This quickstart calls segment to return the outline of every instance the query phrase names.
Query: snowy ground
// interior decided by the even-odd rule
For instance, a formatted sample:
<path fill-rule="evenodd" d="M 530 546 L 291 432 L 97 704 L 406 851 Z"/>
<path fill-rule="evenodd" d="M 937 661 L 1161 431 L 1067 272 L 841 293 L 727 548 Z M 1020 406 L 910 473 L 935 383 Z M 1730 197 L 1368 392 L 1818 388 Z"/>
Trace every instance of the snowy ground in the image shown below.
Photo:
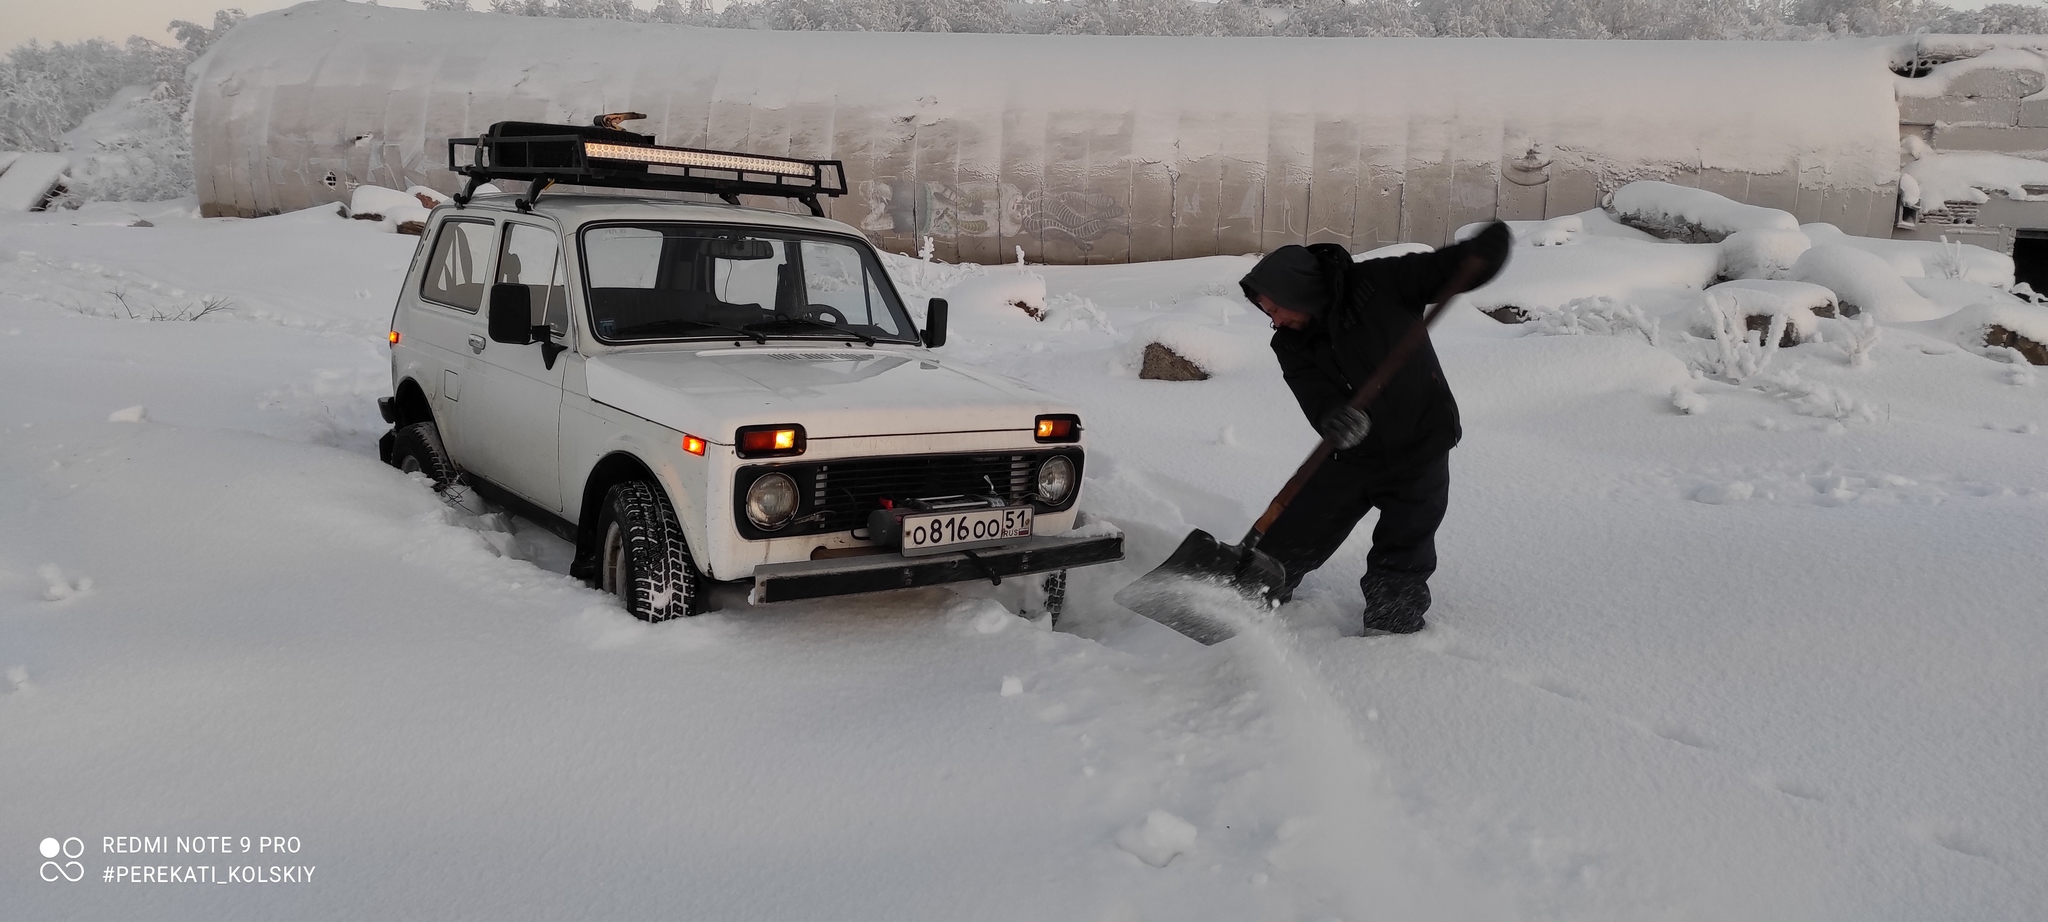
<path fill-rule="evenodd" d="M 1848 331 L 1710 376 L 1711 350 L 1666 328 L 1657 346 L 1610 309 L 1511 327 L 1464 310 L 1436 338 L 1467 418 L 1430 629 L 1414 637 L 1355 637 L 1363 540 L 1350 543 L 1265 630 L 1207 649 L 1114 607 L 1107 594 L 1156 561 L 1192 526 L 1235 538 L 1314 440 L 1260 349 L 1264 328 L 1234 295 L 1239 257 L 1125 267 L 1043 268 L 1049 318 L 956 307 L 953 352 L 1056 391 L 1083 406 L 1092 445 L 1085 506 L 1128 529 L 1132 561 L 1081 575 L 1062 633 L 1008 615 L 987 591 L 933 591 L 726 612 L 650 628 L 563 575 L 563 547 L 520 521 L 452 509 L 373 457 L 388 369 L 380 337 L 414 240 L 319 216 L 203 222 L 145 210 L 154 228 L 101 205 L 85 215 L 0 218 L 0 842 L 0 903 L 18 918 L 301 919 L 701 918 L 708 919 L 2024 919 L 2048 907 L 2048 567 L 2048 404 L 2032 370 L 1978 354 L 1938 324 L 1890 324 L 1858 365 Z M 314 865 L 307 884 L 106 885 L 102 867 Z M 298 855 L 101 855 L 103 836 L 298 836 Z M 1138 381 L 1128 359 L 1148 329 L 1205 354 L 1220 374 L 1200 384 Z M 81 837 L 85 881 L 42 883 L 34 847 L 43 837 Z M 906 286 L 952 288 L 959 270 L 900 262 Z M 187 323 L 129 318 L 193 312 L 220 298 L 227 309 Z"/>

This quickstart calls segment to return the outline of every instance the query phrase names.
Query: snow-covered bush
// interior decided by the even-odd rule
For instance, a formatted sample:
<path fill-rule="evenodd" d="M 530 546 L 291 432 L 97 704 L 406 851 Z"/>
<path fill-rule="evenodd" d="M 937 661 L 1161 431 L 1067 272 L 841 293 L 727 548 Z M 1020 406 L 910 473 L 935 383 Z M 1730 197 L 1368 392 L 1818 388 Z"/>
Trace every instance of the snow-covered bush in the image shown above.
<path fill-rule="evenodd" d="M 72 183 L 63 205 L 99 200 L 136 200 L 174 198 L 192 191 L 186 67 L 244 17 L 240 9 L 217 12 L 211 25 L 175 20 L 168 28 L 179 44 L 165 45 L 135 36 L 120 45 L 97 39 L 46 46 L 34 41 L 15 47 L 0 59 L 0 150 L 61 151 L 73 154 Z"/>

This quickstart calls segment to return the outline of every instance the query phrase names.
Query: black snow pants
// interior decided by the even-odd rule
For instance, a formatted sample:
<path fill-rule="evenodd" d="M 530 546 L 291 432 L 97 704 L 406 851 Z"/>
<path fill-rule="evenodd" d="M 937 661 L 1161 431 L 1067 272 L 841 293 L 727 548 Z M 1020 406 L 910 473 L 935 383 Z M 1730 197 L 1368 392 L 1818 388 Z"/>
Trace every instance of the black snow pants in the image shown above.
<path fill-rule="evenodd" d="M 1449 485 L 1448 453 L 1418 466 L 1390 473 L 1332 458 L 1325 461 L 1270 529 L 1258 547 L 1286 567 L 1288 596 L 1306 575 L 1326 563 L 1370 509 L 1381 510 L 1367 558 L 1367 574 L 1425 580 L 1437 569 L 1434 536 L 1447 511 Z"/>

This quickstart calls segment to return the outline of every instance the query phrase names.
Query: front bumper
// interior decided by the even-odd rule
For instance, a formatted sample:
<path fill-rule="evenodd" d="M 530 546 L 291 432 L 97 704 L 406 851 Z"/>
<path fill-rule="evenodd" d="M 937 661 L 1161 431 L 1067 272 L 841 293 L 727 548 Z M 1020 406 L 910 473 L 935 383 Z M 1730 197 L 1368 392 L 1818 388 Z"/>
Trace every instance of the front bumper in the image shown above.
<path fill-rule="evenodd" d="M 892 554 L 793 562 L 755 567 L 750 602 L 757 603 L 788 601 L 1002 578 L 1116 561 L 1124 558 L 1122 534 L 1081 537 L 1041 536 L 1014 545 L 912 558 Z"/>

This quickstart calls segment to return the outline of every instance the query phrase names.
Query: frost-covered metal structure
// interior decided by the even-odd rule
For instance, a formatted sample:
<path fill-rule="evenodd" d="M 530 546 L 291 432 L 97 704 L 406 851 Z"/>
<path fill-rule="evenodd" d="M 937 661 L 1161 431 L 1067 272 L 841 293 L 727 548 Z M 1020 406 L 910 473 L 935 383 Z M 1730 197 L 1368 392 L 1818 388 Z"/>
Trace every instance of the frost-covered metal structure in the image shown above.
<path fill-rule="evenodd" d="M 497 120 L 567 121 L 631 109 L 651 116 L 630 126 L 670 144 L 844 160 L 853 194 L 829 203 L 831 216 L 868 230 L 882 245 L 909 251 L 930 235 L 941 257 L 974 261 L 1113 262 L 1263 251 L 1288 242 L 1334 241 L 1357 250 L 1405 240 L 1440 245 L 1462 224 L 1494 218 L 1539 218 L 1583 211 L 1630 179 L 1669 179 L 1863 234 L 1887 236 L 1895 216 L 1900 115 L 1892 70 L 1897 42 L 1802 43 L 1116 37 L 731 31 L 604 21 L 407 11 L 322 0 L 246 20 L 202 61 L 194 113 L 194 169 L 205 214 L 254 216 L 346 200 L 353 184 L 458 186 L 445 163 L 445 137 L 475 135 Z"/>

